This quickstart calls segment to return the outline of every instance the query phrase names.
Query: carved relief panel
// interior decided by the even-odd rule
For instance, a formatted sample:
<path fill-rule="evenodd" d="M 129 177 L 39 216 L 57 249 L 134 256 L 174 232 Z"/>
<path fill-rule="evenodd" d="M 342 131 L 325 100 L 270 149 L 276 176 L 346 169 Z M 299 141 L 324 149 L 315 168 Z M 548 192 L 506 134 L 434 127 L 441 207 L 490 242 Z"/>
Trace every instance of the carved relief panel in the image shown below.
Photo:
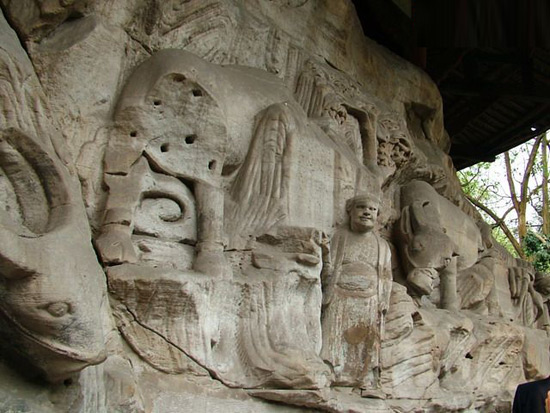
<path fill-rule="evenodd" d="M 14 34 L 2 29 L 0 76 L 2 130 L 0 136 L 0 327 L 6 352 L 21 357 L 52 381 L 62 381 L 88 366 L 106 362 L 81 373 L 79 385 L 97 392 L 85 397 L 89 412 L 106 399 L 139 411 L 161 410 L 181 396 L 179 382 L 194 389 L 193 399 L 205 392 L 205 406 L 219 395 L 250 403 L 249 395 L 302 408 L 331 411 L 486 411 L 494 400 L 500 410 L 510 397 L 510 389 L 523 378 L 542 375 L 550 364 L 541 349 L 549 348 L 545 330 L 549 323 L 544 276 L 502 251 L 460 192 L 448 154 L 438 91 L 423 75 L 369 43 L 355 55 L 350 48 L 362 34 L 350 19 L 351 2 L 178 0 L 166 2 L 87 2 L 96 15 L 80 19 L 83 2 L 60 2 L 48 18 L 47 5 L 30 2 L 39 11 L 24 37 L 43 36 L 71 14 L 72 18 L 42 44 L 28 45 L 37 70 L 61 70 L 63 63 L 102 49 L 110 23 L 117 27 L 115 55 L 124 62 L 110 63 L 101 90 L 101 115 L 79 133 L 79 115 L 71 116 L 70 127 L 78 136 L 72 144 L 82 185 L 91 186 L 91 175 L 103 176 L 90 195 L 86 218 L 78 181 L 31 64 Z M 85 102 L 94 81 L 72 89 L 58 111 L 79 95 Z M 42 81 L 51 88 L 72 78 L 68 73 Z M 112 319 L 106 313 L 105 279 L 108 285 Z M 102 216 L 92 247 L 90 228 Z M 288 407 L 255 402 L 264 411 Z M 105 325 L 117 323 L 109 332 L 105 353 Z M 94 99 L 81 113 L 95 113 Z M 80 34 L 72 38 L 65 44 L 64 33 Z M 94 29 L 102 18 L 101 37 Z M 14 2 L 3 8 L 13 14 Z M 59 52 L 64 59 L 51 66 Z M 120 89 L 103 92 L 118 83 Z"/>

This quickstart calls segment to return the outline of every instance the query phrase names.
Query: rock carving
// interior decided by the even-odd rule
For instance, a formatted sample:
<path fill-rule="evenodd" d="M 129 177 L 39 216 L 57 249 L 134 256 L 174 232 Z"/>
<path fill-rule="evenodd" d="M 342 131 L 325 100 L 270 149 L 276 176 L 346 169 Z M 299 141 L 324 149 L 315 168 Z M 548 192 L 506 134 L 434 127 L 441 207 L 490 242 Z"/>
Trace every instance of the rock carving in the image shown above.
<path fill-rule="evenodd" d="M 117 122 L 105 160 L 106 185 L 117 185 L 108 201 L 102 234 L 96 241 L 104 261 L 108 263 L 135 263 L 137 259 L 136 247 L 132 243 L 132 235 L 141 233 L 140 228 L 135 228 L 134 215 L 138 206 L 145 199 L 156 199 L 177 204 L 172 207 L 181 210 L 172 217 L 159 218 L 173 228 L 184 226 L 189 237 L 173 234 L 175 241 L 194 244 L 196 253 L 191 265 L 196 271 L 215 276 L 227 275 L 228 267 L 223 256 L 223 198 L 221 178 L 226 148 L 227 136 L 223 112 L 207 89 L 208 79 L 199 80 L 208 74 L 200 62 L 196 68 L 196 58 L 174 51 L 164 51 L 143 63 L 133 74 L 124 91 L 117 108 Z M 154 182 L 147 183 L 146 164 L 165 175 L 155 174 Z M 145 179 L 141 187 L 131 183 L 136 180 Z M 141 157 L 145 158 L 137 167 L 131 166 Z M 181 189 L 184 184 L 192 189 Z M 193 214 L 196 209 L 199 213 L 198 217 Z M 159 239 L 165 238 L 159 233 Z"/>
<path fill-rule="evenodd" d="M 453 309 L 458 309 L 458 302 L 456 282 L 457 271 L 470 267 L 477 262 L 479 253 L 483 249 L 480 231 L 471 218 L 466 215 L 456 206 L 438 194 L 428 183 L 421 181 L 414 181 L 402 187 L 401 194 L 402 213 L 398 230 L 400 241 L 402 260 L 407 272 L 407 280 L 412 289 L 423 295 L 430 295 L 434 288 L 434 279 L 440 276 L 440 308 Z"/>
<path fill-rule="evenodd" d="M 38 369 L 47 379 L 54 382 L 63 380 L 87 366 L 102 362 L 105 358 L 101 307 L 104 296 L 101 286 L 102 272 L 88 241 L 80 235 L 85 233 L 80 223 L 84 216 L 75 199 L 75 192 L 63 167 L 53 154 L 20 130 L 12 128 L 0 131 L 0 166 L 5 183 L 10 185 L 12 193 L 5 194 L 17 203 L 1 212 L 0 241 L 0 273 L 1 277 L 0 302 L 1 329 L 3 340 L 8 341 L 16 352 Z"/>
<path fill-rule="evenodd" d="M 346 210 L 349 216 L 349 228 L 344 228 L 336 232 L 331 242 L 331 263 L 324 271 L 324 307 L 322 319 L 323 339 L 322 358 L 329 363 L 334 373 L 333 385 L 360 388 L 364 397 L 383 397 L 380 386 L 380 343 L 384 327 L 384 317 L 388 309 L 391 286 L 391 274 L 390 251 L 386 242 L 373 231 L 376 223 L 379 201 L 375 195 L 357 195 L 346 203 Z"/>
<path fill-rule="evenodd" d="M 104 313 L 106 302 L 104 275 L 91 245 L 91 237 L 78 182 L 61 146 L 59 133 L 52 123 L 46 99 L 32 66 L 13 32 L 9 30 L 4 18 L 0 15 L 0 89 L 2 97 L 0 108 L 0 252 L 0 343 L 6 357 L 32 377 L 38 375 L 52 382 L 59 382 L 70 378 L 86 367 L 100 363 L 105 359 Z"/>
<path fill-rule="evenodd" d="M 0 78 L 0 411 L 76 412 L 80 413 L 192 411 L 260 412 L 298 411 L 359 412 L 509 412 L 516 384 L 549 375 L 550 277 L 507 252 L 462 193 L 449 153 L 450 139 L 444 129 L 441 96 L 429 76 L 364 37 L 351 0 L 172 0 L 168 1 L 58 0 L 0 0 Z"/>

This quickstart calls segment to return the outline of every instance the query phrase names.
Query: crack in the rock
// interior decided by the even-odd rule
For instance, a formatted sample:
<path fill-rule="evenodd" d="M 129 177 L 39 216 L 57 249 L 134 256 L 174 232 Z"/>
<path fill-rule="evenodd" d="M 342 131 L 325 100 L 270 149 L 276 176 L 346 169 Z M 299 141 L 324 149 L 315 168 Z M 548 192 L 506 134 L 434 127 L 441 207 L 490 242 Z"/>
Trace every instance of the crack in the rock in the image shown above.
<path fill-rule="evenodd" d="M 144 328 L 156 335 L 163 340 L 168 344 L 176 348 L 188 358 L 197 365 L 205 370 L 209 375 L 211 379 L 219 382 L 225 386 L 230 387 L 235 387 L 228 384 L 223 381 L 218 375 L 215 371 L 207 367 L 201 363 L 194 357 L 181 347 L 174 343 L 163 335 L 154 329 L 148 326 L 144 323 L 140 321 L 135 313 L 124 303 L 120 303 L 133 318 L 135 322 Z"/>
<path fill-rule="evenodd" d="M 154 52 L 152 48 L 148 45 L 143 42 L 134 35 L 127 30 L 125 30 L 125 32 L 132 40 L 136 42 L 150 55 L 152 55 Z"/>

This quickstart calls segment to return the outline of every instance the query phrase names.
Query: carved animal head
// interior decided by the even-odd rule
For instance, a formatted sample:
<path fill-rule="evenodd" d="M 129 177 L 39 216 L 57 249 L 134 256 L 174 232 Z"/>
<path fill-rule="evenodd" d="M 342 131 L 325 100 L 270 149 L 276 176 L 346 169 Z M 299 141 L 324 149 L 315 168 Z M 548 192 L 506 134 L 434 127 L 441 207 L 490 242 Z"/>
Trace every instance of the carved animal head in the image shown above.
<path fill-rule="evenodd" d="M 144 152 L 156 170 L 192 182 L 204 182 L 218 187 L 226 153 L 228 149 L 226 123 L 222 100 L 212 89 L 215 82 L 220 82 L 212 66 L 190 53 L 180 50 L 167 49 L 156 53 L 140 65 L 131 75 L 120 97 L 115 114 L 116 127 L 109 143 L 105 158 L 105 173 L 119 175 L 129 173 L 129 169 Z"/>
<path fill-rule="evenodd" d="M 3 347 L 16 353 L 51 381 L 60 381 L 89 365 L 100 363 L 105 358 L 101 310 L 104 297 L 104 276 L 92 248 L 85 214 L 76 197 L 77 189 L 64 168 L 49 148 L 45 148 L 26 135 L 13 128 L 0 132 L 0 167 L 4 197 L 0 201 L 5 204 L 0 210 L 0 330 Z"/>
<path fill-rule="evenodd" d="M 438 223 L 437 212 L 428 201 L 421 202 L 416 201 L 403 209 L 399 227 L 401 235 L 401 247 L 404 264 L 410 269 L 426 268 L 440 270 L 446 267 L 450 262 L 453 256 L 457 256 L 457 247 L 453 241 L 445 234 L 444 230 Z"/>

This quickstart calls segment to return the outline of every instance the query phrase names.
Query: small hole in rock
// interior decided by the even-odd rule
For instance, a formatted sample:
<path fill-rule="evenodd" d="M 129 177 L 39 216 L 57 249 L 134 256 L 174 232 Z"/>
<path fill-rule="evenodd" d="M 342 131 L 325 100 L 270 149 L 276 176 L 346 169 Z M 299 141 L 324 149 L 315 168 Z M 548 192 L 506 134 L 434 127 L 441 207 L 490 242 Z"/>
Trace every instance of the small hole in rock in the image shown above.
<path fill-rule="evenodd" d="M 196 138 L 196 135 L 192 134 L 193 135 L 187 135 L 185 139 L 185 142 L 188 144 L 193 144 Z"/>
<path fill-rule="evenodd" d="M 198 89 L 193 89 L 192 94 L 194 95 L 192 96 L 198 97 L 203 96 L 203 94 L 202 90 Z"/>
<path fill-rule="evenodd" d="M 73 380 L 70 378 L 66 379 L 63 382 L 64 385 L 68 387 L 69 386 L 73 384 Z"/>
<path fill-rule="evenodd" d="M 169 143 L 163 143 L 160 147 L 160 151 L 163 152 L 167 152 L 169 149 Z"/>
<path fill-rule="evenodd" d="M 153 103 L 154 106 L 157 106 L 161 105 L 162 101 L 157 99 L 158 100 L 154 100 Z"/>
<path fill-rule="evenodd" d="M 216 162 L 215 160 L 211 160 L 208 164 L 208 169 L 210 170 L 214 170 L 216 167 Z"/>
<path fill-rule="evenodd" d="M 473 359 L 473 355 L 472 357 L 471 353 L 468 352 L 465 356 L 465 358 L 469 359 Z"/>
<path fill-rule="evenodd" d="M 84 14 L 80 12 L 75 11 L 68 15 L 68 16 L 66 20 L 64 21 L 69 22 L 75 21 L 84 17 Z M 66 7 L 72 3 L 67 0 L 65 0 L 60 2 L 63 7 Z M 66 5 L 62 4 L 65 3 Z"/>
<path fill-rule="evenodd" d="M 131 131 L 129 135 L 131 136 L 129 137 L 137 137 L 137 131 Z"/>
<path fill-rule="evenodd" d="M 182 82 L 186 80 L 184 79 L 186 79 L 184 75 L 180 74 L 176 74 L 173 76 L 173 80 L 176 82 Z"/>

